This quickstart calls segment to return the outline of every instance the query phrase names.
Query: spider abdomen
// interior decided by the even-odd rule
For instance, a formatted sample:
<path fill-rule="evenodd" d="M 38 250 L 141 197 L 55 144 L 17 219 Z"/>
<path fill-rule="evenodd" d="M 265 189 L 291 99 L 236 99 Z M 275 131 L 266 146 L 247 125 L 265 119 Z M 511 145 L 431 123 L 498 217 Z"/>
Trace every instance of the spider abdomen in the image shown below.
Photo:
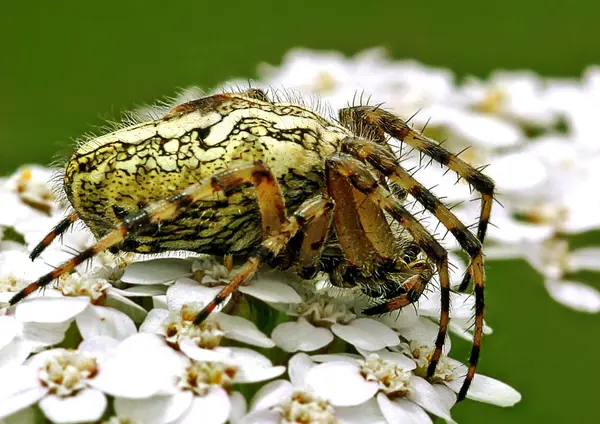
<path fill-rule="evenodd" d="M 308 198 L 319 192 L 324 185 L 323 174 L 325 157 L 335 151 L 341 139 L 348 135 L 348 131 L 329 122 L 311 111 L 297 105 L 275 104 L 229 95 L 217 95 L 181 105 L 160 119 L 124 128 L 82 144 L 65 167 L 64 185 L 69 201 L 94 234 L 99 238 L 110 230 L 126 216 L 148 205 L 176 194 L 205 178 L 240 164 L 262 161 L 268 165 L 280 184 L 288 210 L 292 211 Z M 218 254 L 244 251 L 261 241 L 260 221 L 254 191 L 251 187 L 238 187 L 226 196 L 220 193 L 182 212 L 177 219 L 150 226 L 122 243 L 121 249 L 143 253 L 152 253 L 168 250 L 189 250 Z"/>

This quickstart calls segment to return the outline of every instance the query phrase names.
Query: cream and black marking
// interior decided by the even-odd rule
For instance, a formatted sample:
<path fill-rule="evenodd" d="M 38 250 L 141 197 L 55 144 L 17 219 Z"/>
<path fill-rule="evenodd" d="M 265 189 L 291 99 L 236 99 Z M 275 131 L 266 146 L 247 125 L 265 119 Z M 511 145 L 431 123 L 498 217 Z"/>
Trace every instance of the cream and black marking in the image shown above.
<path fill-rule="evenodd" d="M 357 287 L 377 303 L 365 312 L 380 315 L 416 303 L 437 269 L 441 288 L 441 313 L 434 354 L 427 373 L 433 375 L 448 330 L 450 285 L 446 250 L 402 205 L 408 193 L 430 210 L 453 234 L 472 258 L 471 269 L 475 282 L 476 310 L 474 340 L 467 377 L 459 393 L 459 400 L 465 396 L 477 367 L 483 322 L 483 265 L 480 242 L 485 237 L 494 185 L 488 178 L 407 125 L 407 123 L 377 107 L 352 107 L 341 110 L 338 126 L 300 104 L 271 102 L 261 90 L 250 90 L 242 93 L 214 95 L 179 105 L 160 119 L 129 126 L 81 144 L 65 167 L 64 189 L 75 213 L 58 225 L 33 252 L 37 255 L 79 216 L 99 241 L 15 295 L 10 304 L 15 304 L 33 291 L 72 271 L 80 263 L 109 248 L 148 254 L 168 250 L 188 250 L 216 255 L 242 255 L 247 259 L 240 272 L 194 320 L 198 324 L 266 262 L 283 270 L 294 266 L 297 274 L 309 278 L 320 272 L 327 273 L 332 284 L 339 287 Z M 386 142 L 387 133 L 452 169 L 482 193 L 482 207 L 477 238 L 439 201 L 404 170 Z"/>

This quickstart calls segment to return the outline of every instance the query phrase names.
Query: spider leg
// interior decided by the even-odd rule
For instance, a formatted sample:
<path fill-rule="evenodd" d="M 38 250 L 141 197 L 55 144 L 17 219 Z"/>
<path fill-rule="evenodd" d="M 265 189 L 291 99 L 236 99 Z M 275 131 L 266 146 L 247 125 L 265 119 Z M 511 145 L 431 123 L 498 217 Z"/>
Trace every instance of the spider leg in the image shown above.
<path fill-rule="evenodd" d="M 433 276 L 433 270 L 428 262 L 423 260 L 418 260 L 408 264 L 408 268 L 416 273 L 405 281 L 401 288 L 401 294 L 380 304 L 370 307 L 363 311 L 366 315 L 377 315 L 400 309 L 416 302 L 423 293 L 428 283 Z"/>
<path fill-rule="evenodd" d="M 427 255 L 435 261 L 440 279 L 441 303 L 441 309 L 438 335 L 435 341 L 435 351 L 427 372 L 434 372 L 441 353 L 448 327 L 449 319 L 450 287 L 447 252 L 439 243 L 422 225 L 419 221 L 398 202 L 377 180 L 369 170 L 369 166 L 363 163 L 346 153 L 333 154 L 327 161 L 326 166 L 328 177 L 333 173 L 345 178 L 354 188 L 362 193 L 384 210 L 395 220 L 409 231 L 415 241 Z M 376 314 L 388 312 L 392 310 L 386 307 L 393 306 L 400 306 L 396 303 L 384 303 L 366 311 Z M 413 282 L 415 290 L 419 290 L 417 281 Z"/>
<path fill-rule="evenodd" d="M 350 128 L 365 127 L 378 136 L 378 141 L 384 140 L 383 133 L 387 133 L 432 158 L 441 164 L 454 171 L 463 178 L 477 191 L 481 194 L 481 207 L 476 238 L 483 244 L 485 238 L 490 217 L 495 186 L 493 180 L 461 159 L 449 152 L 433 140 L 425 136 L 420 132 L 410 127 L 408 123 L 391 113 L 377 107 L 361 106 L 356 106 L 340 110 L 340 122 Z M 469 284 L 474 265 L 472 263 L 458 289 L 460 291 L 465 291 Z"/>
<path fill-rule="evenodd" d="M 233 293 L 245 282 L 252 277 L 259 268 L 264 264 L 274 259 L 288 244 L 288 243 L 297 232 L 304 228 L 310 228 L 310 224 L 321 217 L 329 215 L 334 206 L 334 202 L 329 197 L 318 195 L 306 201 L 295 211 L 293 215 L 282 224 L 279 230 L 264 240 L 253 252 L 247 261 L 238 272 L 231 280 L 196 316 L 194 320 L 194 324 L 199 324 L 205 320 L 215 308 L 223 302 L 227 297 Z"/>
<path fill-rule="evenodd" d="M 327 210 L 320 216 L 313 218 L 311 225 L 306 227 L 298 255 L 296 267 L 298 273 L 302 278 L 309 279 L 313 278 L 319 270 L 318 263 L 324 247 L 332 221 L 332 210 Z"/>
<path fill-rule="evenodd" d="M 356 157 L 369 163 L 392 181 L 405 189 L 430 212 L 436 216 L 439 220 L 454 236 L 462 247 L 470 256 L 475 284 L 475 325 L 473 345 L 470 357 L 470 364 L 466 380 L 459 394 L 459 400 L 463 398 L 473 377 L 478 360 L 483 329 L 484 287 L 483 257 L 481 243 L 448 208 L 398 164 L 394 156 L 381 146 L 367 140 L 355 139 L 347 139 L 342 146 L 342 150 Z M 430 377 L 434 373 L 436 364 L 441 353 L 436 351 L 432 357 L 428 371 Z"/>
<path fill-rule="evenodd" d="M 47 285 L 59 277 L 71 271 L 80 264 L 101 252 L 125 240 L 128 235 L 138 233 L 148 226 L 162 221 L 175 219 L 186 208 L 201 200 L 209 198 L 218 192 L 230 189 L 241 184 L 252 183 L 255 188 L 262 222 L 263 234 L 269 236 L 278 232 L 281 226 L 286 220 L 284 200 L 278 183 L 274 176 L 267 166 L 261 161 L 220 172 L 211 177 L 206 178 L 178 193 L 164 200 L 151 204 L 144 208 L 128 215 L 109 232 L 101 238 L 92 246 L 86 249 L 29 285 L 15 295 L 10 300 L 10 304 L 14 305 L 36 290 Z"/>
<path fill-rule="evenodd" d="M 30 255 L 30 259 L 33 260 L 37 258 L 56 238 L 68 230 L 74 222 L 80 218 L 76 212 L 73 212 L 61 221 L 35 246 Z"/>

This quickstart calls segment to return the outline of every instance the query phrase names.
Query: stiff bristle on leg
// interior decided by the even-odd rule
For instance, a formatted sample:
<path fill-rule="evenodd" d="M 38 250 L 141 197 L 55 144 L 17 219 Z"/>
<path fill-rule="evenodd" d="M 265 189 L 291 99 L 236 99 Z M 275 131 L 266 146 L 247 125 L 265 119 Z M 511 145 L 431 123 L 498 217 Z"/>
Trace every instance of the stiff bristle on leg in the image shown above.
<path fill-rule="evenodd" d="M 57 237 L 61 235 L 69 229 L 73 223 L 77 221 L 79 217 L 77 213 L 73 212 L 61 221 L 46 235 L 42 241 L 35 246 L 30 255 L 30 259 L 33 260 L 37 258 Z"/>

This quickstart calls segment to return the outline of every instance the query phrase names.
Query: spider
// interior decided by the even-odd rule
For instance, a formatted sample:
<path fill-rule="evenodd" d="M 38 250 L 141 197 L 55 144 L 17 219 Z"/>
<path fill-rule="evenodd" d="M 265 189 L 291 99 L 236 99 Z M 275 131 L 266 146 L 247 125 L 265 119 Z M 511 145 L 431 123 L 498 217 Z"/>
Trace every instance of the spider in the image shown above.
<path fill-rule="evenodd" d="M 370 316 L 400 309 L 417 301 L 434 275 L 438 275 L 441 293 L 439 329 L 427 374 L 433 376 L 442 351 L 449 323 L 450 286 L 447 251 L 403 205 L 408 193 L 437 218 L 457 240 L 470 259 L 470 267 L 460 288 L 466 288 L 471 277 L 474 281 L 475 303 L 474 336 L 467 375 L 457 397 L 461 401 L 466 395 L 478 362 L 483 325 L 484 299 L 484 277 L 482 247 L 493 203 L 494 181 L 409 126 L 407 122 L 380 107 L 360 105 L 341 109 L 336 123 L 299 104 L 272 101 L 263 90 L 251 89 L 242 92 L 218 94 L 183 103 L 158 119 L 129 126 L 81 144 L 64 168 L 63 186 L 74 211 L 46 236 L 31 254 L 32 259 L 77 220 L 81 219 L 97 238 L 97 242 L 17 293 L 9 303 L 14 304 L 105 249 L 151 253 L 169 250 L 186 250 L 219 255 L 236 255 L 244 258 L 244 265 L 219 294 L 198 313 L 194 322 L 199 325 L 214 309 L 265 264 L 284 269 L 292 266 L 301 277 L 312 278 L 319 272 L 327 273 L 333 286 L 358 287 L 377 302 L 363 312 Z M 389 135 L 459 174 L 482 196 L 477 237 L 456 216 L 403 167 L 387 142 Z"/>

